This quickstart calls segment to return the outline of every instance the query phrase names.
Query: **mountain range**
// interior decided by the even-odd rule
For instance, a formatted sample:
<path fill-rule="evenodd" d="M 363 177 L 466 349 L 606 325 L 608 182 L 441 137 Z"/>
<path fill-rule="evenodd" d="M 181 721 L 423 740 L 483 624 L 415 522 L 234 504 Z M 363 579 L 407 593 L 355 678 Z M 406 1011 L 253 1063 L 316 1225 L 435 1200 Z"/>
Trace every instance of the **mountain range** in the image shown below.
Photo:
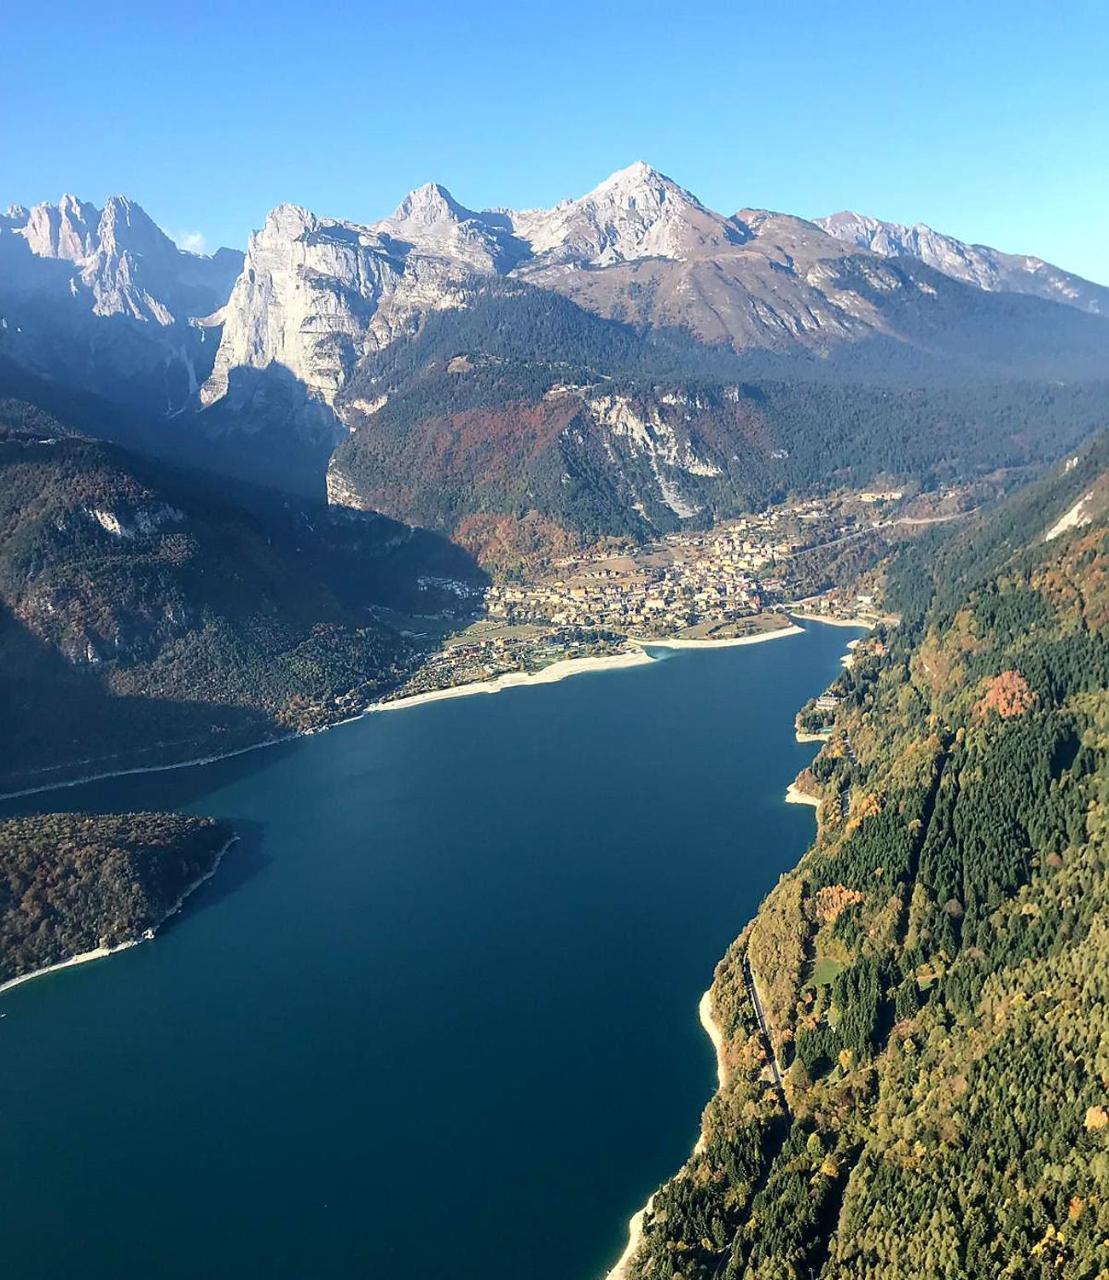
<path fill-rule="evenodd" d="M 83 411 L 85 430 L 323 500 L 330 502 L 427 524 L 480 550 L 492 531 L 501 544 L 529 540 L 524 524 L 580 539 L 608 534 L 636 537 L 733 513 L 826 473 L 860 479 L 896 468 L 911 432 L 916 470 L 950 465 L 952 417 L 980 433 L 982 395 L 1006 405 L 990 450 L 963 449 L 959 460 L 971 466 L 1020 464 L 1037 456 L 1044 395 L 1055 398 L 1047 417 L 1062 449 L 1103 420 L 1100 385 L 1109 373 L 1109 290 L 1042 262 L 850 213 L 813 221 L 755 208 L 724 216 L 647 164 L 633 163 L 582 196 L 543 210 L 470 210 L 434 182 L 414 190 L 387 219 L 359 224 L 286 204 L 273 209 L 242 255 L 226 248 L 209 257 L 183 252 L 131 201 L 115 196 L 101 210 L 67 195 L 57 206 L 13 207 L 0 221 L 0 393 L 32 375 L 52 387 L 101 398 Z M 854 443 L 829 449 L 829 432 L 846 428 Z M 851 408 L 830 427 L 829 405 Z M 1036 389 L 999 391 L 1018 379 Z"/>
<path fill-rule="evenodd" d="M 770 211 L 745 209 L 726 217 L 705 207 L 694 195 L 643 163 L 618 171 L 586 195 L 543 211 L 470 211 L 435 183 L 412 192 L 389 219 L 364 225 L 324 218 L 293 206 L 279 206 L 251 240 L 243 272 L 232 294 L 213 374 L 200 395 L 205 405 L 226 396 L 235 369 L 265 369 L 276 363 L 293 372 L 315 396 L 332 403 L 365 357 L 414 332 L 430 311 L 458 309 L 491 279 L 506 278 L 560 294 L 592 313 L 648 331 L 682 330 L 703 344 L 744 352 L 829 354 L 877 339 L 983 366 L 1007 365 L 1002 352 L 953 347 L 950 328 L 1004 326 L 1008 340 L 1022 344 L 1033 359 L 1050 361 L 1056 353 L 1033 331 L 1054 321 L 1085 356 L 1105 358 L 1103 331 L 1026 302 L 1031 296 L 1097 313 L 1108 309 L 1109 291 L 1041 263 L 934 237 L 913 254 L 913 240 L 886 232 L 864 244 L 841 214 L 822 225 Z"/>

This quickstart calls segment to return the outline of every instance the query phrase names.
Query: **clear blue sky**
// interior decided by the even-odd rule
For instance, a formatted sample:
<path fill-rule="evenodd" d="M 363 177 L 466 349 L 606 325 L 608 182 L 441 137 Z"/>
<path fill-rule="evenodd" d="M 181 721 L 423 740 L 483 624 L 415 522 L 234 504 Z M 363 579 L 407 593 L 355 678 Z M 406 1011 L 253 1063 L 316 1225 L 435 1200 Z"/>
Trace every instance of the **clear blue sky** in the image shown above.
<path fill-rule="evenodd" d="M 357 221 L 383 216 L 413 185 L 440 180 L 466 205 L 539 206 L 585 191 L 614 169 L 644 158 L 726 213 L 748 204 L 813 216 L 848 207 L 900 221 L 923 221 L 961 237 L 1039 255 L 1105 283 L 1109 280 L 1109 8 L 1105 0 L 897 3 L 657 3 L 504 2 L 450 3 L 188 3 L 53 0 L 48 6 L 9 4 L 0 25 L 0 203 L 55 199 L 66 189 L 98 202 L 115 191 L 130 194 L 173 234 L 200 233 L 209 245 L 241 244 L 271 206 L 286 199 Z"/>

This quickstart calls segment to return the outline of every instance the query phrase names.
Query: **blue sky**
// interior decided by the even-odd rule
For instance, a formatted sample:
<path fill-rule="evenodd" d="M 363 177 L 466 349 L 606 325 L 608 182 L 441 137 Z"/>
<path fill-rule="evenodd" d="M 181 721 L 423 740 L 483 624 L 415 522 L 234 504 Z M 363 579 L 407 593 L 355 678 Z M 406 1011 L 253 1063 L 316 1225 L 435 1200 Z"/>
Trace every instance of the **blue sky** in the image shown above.
<path fill-rule="evenodd" d="M 725 213 L 750 205 L 814 216 L 847 207 L 900 221 L 922 221 L 961 237 L 1042 256 L 1102 282 L 1109 282 L 1109 8 L 1104 0 L 832 4 L 796 3 L 542 3 L 416 4 L 190 3 L 52 2 L 46 15 L 34 5 L 8 5 L 0 22 L 0 202 L 31 203 L 70 191 L 98 202 L 115 191 L 133 196 L 170 232 L 240 246 L 272 205 L 286 199 L 357 221 L 383 216 L 414 186 L 435 178 L 467 205 L 540 206 L 583 192 L 616 168 L 644 158 Z"/>

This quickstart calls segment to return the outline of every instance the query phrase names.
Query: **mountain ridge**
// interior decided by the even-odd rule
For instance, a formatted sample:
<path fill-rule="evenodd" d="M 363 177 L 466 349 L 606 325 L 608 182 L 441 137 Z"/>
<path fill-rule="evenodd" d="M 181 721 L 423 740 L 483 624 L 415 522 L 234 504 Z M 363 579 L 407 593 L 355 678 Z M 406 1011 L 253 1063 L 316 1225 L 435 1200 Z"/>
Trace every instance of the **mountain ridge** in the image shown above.
<path fill-rule="evenodd" d="M 1032 255 L 1007 253 L 979 243 L 969 243 L 937 231 L 922 222 L 908 226 L 849 211 L 815 219 L 815 224 L 837 238 L 888 257 L 914 257 L 951 276 L 986 290 L 1026 293 L 1067 304 L 1096 315 L 1109 316 L 1109 288 L 1085 279 Z"/>

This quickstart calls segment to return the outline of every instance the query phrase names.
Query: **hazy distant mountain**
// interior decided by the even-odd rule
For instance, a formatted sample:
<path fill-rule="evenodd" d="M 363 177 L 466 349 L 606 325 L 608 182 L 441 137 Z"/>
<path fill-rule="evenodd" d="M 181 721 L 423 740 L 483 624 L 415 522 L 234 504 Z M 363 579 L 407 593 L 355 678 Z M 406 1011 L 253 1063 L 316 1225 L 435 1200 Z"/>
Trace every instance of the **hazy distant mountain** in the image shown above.
<path fill-rule="evenodd" d="M 122 315 L 167 326 L 185 318 L 206 316 L 223 305 L 242 266 L 243 254 L 226 248 L 209 257 L 180 250 L 139 205 L 120 195 L 109 199 L 102 210 L 66 194 L 57 205 L 42 203 L 27 211 L 13 206 L 0 224 L 11 236 L 23 239 L 31 256 L 68 262 L 76 266 L 71 292 L 88 289 L 95 315 Z"/>
<path fill-rule="evenodd" d="M 848 211 L 815 220 L 821 228 L 842 241 L 888 257 L 909 257 L 918 259 L 947 275 L 985 290 L 1023 293 L 1067 304 L 1096 315 L 1109 316 L 1109 288 L 1093 283 L 1032 256 L 1005 253 L 983 245 L 969 244 L 936 231 L 922 223 L 909 227 Z"/>
<path fill-rule="evenodd" d="M 242 266 L 243 254 L 226 248 L 209 257 L 181 251 L 138 205 L 122 196 L 112 197 L 102 209 L 68 194 L 57 205 L 39 204 L 29 210 L 15 205 L 0 217 L 0 351 L 48 376 L 164 412 L 180 409 L 209 372 L 218 337 L 219 313 Z"/>

